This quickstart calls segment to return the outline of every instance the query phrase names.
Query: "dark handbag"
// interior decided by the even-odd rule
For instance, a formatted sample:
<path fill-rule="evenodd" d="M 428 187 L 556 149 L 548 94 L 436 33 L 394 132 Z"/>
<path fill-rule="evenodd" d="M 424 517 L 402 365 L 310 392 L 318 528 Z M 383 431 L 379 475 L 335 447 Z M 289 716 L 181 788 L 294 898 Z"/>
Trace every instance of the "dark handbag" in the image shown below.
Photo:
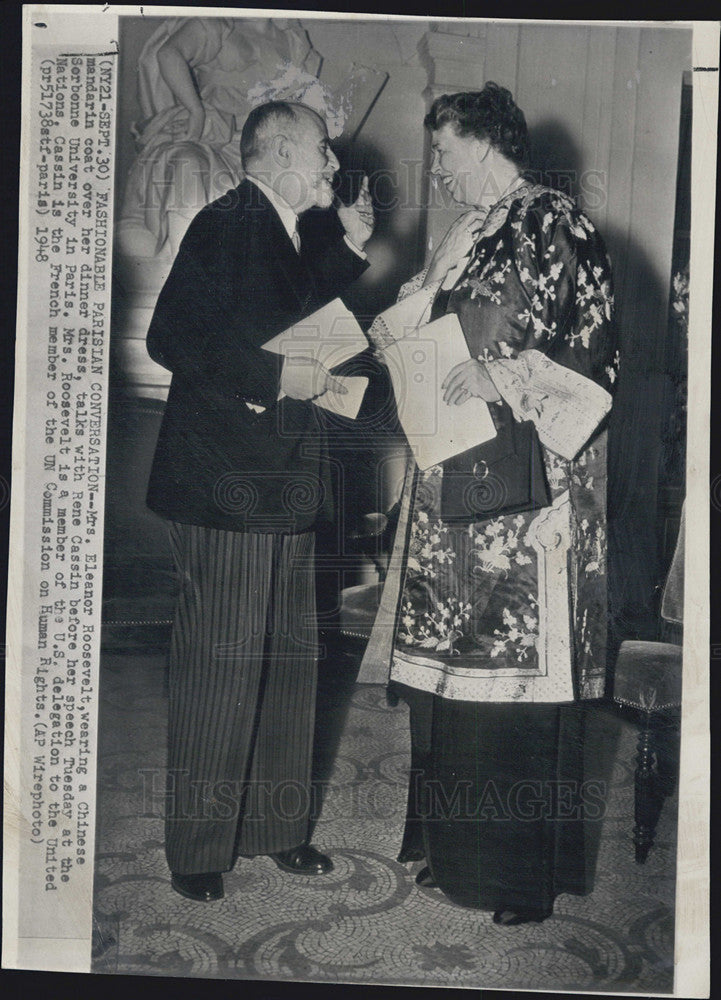
<path fill-rule="evenodd" d="M 471 523 L 510 514 L 539 509 L 551 505 L 552 499 L 546 476 L 542 449 L 533 421 L 517 422 L 508 406 L 503 403 L 490 405 L 498 435 L 491 440 L 444 461 L 441 491 L 441 520 L 448 522 Z"/>

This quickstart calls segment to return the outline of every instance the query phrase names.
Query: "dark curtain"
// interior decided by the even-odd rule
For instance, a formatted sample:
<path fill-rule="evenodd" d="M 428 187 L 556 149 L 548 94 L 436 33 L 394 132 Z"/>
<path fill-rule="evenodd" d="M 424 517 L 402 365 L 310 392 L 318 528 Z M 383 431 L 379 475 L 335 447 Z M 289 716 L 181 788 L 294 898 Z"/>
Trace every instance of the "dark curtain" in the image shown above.
<path fill-rule="evenodd" d="M 612 668 L 620 642 L 626 639 L 657 639 L 659 627 L 659 598 L 677 534 L 684 491 L 686 383 L 687 371 L 686 323 L 690 230 L 691 86 L 683 85 L 670 297 L 665 304 L 659 296 L 657 309 L 668 310 L 666 323 L 643 322 L 645 309 L 626 302 L 619 302 L 621 374 L 609 431 L 608 553 L 609 563 L 609 664 Z M 634 261 L 629 269 L 635 280 L 626 280 L 625 295 L 653 300 L 652 277 L 643 282 L 643 269 Z"/>

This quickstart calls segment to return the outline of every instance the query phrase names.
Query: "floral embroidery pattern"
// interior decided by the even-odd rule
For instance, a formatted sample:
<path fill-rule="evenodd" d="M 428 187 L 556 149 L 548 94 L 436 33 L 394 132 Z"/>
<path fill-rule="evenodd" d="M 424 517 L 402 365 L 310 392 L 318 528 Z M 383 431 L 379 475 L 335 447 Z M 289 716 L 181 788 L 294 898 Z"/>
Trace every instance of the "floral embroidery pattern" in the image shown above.
<path fill-rule="evenodd" d="M 522 549 L 525 544 L 524 530 L 527 526 L 525 518 L 519 515 L 509 524 L 507 518 L 500 518 L 471 529 L 474 535 L 475 555 L 478 560 L 473 572 L 482 572 L 509 571 L 514 563 L 519 566 L 530 565 L 532 557 Z"/>
<path fill-rule="evenodd" d="M 613 305 L 613 297 L 608 280 L 602 280 L 603 270 L 600 266 L 595 266 L 590 275 L 582 264 L 578 263 L 576 284 L 577 292 L 577 303 L 579 310 L 584 312 L 585 322 L 580 329 L 569 334 L 569 340 L 572 347 L 580 339 L 584 348 L 589 349 L 593 333 L 611 320 Z"/>
<path fill-rule="evenodd" d="M 441 602 L 433 609 L 420 614 L 409 600 L 402 605 L 401 624 L 398 633 L 398 639 L 407 645 L 414 645 L 424 649 L 431 649 L 440 652 L 454 653 L 453 643 L 462 636 L 470 619 L 471 605 L 450 597 L 447 601 Z"/>
<path fill-rule="evenodd" d="M 567 460 L 563 459 L 554 452 L 545 449 L 544 458 L 545 469 L 548 483 L 552 493 L 555 496 L 566 488 L 570 464 Z"/>
<path fill-rule="evenodd" d="M 457 559 L 448 528 L 436 517 L 430 518 L 427 508 L 433 510 L 440 486 L 442 470 L 439 465 L 426 471 L 417 489 L 417 511 L 412 525 L 407 562 L 407 576 L 409 596 L 403 603 L 398 639 L 405 644 L 452 654 L 454 641 L 463 635 L 470 619 L 471 605 L 452 594 L 441 599 L 435 597 L 429 584 Z"/>
<path fill-rule="evenodd" d="M 490 258 L 484 267 L 478 273 L 476 268 L 470 268 L 465 283 L 471 290 L 471 300 L 480 295 L 486 296 L 498 306 L 501 302 L 501 296 L 500 287 L 505 283 L 506 277 L 511 267 L 510 259 L 497 268 L 494 258 Z"/>
<path fill-rule="evenodd" d="M 673 278 L 672 308 L 676 319 L 687 333 L 688 328 L 688 320 L 690 275 L 688 265 L 684 270 L 676 273 Z"/>
<path fill-rule="evenodd" d="M 503 613 L 503 629 L 494 629 L 495 640 L 490 653 L 491 657 L 496 658 L 500 656 L 511 656 L 520 663 L 528 659 L 531 651 L 536 649 L 539 632 L 538 625 L 538 617 L 536 611 L 537 603 L 533 595 L 528 594 L 530 611 L 519 616 L 515 615 L 506 608 Z"/>
<path fill-rule="evenodd" d="M 583 556 L 581 560 L 580 567 L 585 575 L 600 574 L 605 570 L 606 531 L 604 526 L 600 524 L 591 525 L 587 519 L 583 518 L 578 527 L 578 540 Z"/>
<path fill-rule="evenodd" d="M 448 539 L 448 529 L 438 520 L 431 522 L 428 515 L 424 510 L 420 510 L 414 523 L 410 541 L 407 568 L 409 573 L 423 574 L 433 579 L 437 576 L 439 567 L 454 560 L 455 553 Z"/>
<path fill-rule="evenodd" d="M 610 384 L 614 385 L 617 379 L 620 365 L 620 355 L 618 351 L 616 351 L 611 364 L 605 366 L 605 372 Z"/>

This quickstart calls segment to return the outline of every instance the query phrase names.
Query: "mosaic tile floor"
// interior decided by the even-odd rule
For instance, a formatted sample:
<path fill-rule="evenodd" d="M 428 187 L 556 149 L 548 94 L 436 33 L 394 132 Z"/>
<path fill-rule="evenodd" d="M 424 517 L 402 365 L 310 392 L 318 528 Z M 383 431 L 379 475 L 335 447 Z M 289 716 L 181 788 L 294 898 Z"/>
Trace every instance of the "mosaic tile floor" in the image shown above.
<path fill-rule="evenodd" d="M 171 890 L 163 851 L 161 801 L 152 791 L 162 789 L 165 748 L 164 658 L 160 655 L 104 656 L 101 696 L 101 742 L 95 902 L 96 924 L 95 972 L 195 977 L 506 988 L 662 993 L 672 991 L 676 797 L 665 802 L 655 845 L 644 867 L 635 864 L 632 841 L 634 735 L 630 726 L 608 711 L 598 713 L 592 755 L 608 758 L 609 796 L 599 841 L 594 892 L 586 897 L 560 896 L 551 919 L 542 924 L 503 929 L 492 923 L 491 914 L 455 907 L 437 890 L 416 887 L 413 877 L 420 865 L 402 866 L 395 861 L 402 831 L 409 752 L 407 709 L 388 706 L 381 687 L 347 685 L 339 700 L 337 686 L 325 701 L 330 716 L 335 712 L 338 746 L 330 735 L 318 753 L 325 754 L 329 781 L 312 842 L 332 855 L 336 870 L 325 878 L 283 875 L 268 858 L 240 861 L 225 879 L 226 898 L 209 906 L 186 901 Z"/>

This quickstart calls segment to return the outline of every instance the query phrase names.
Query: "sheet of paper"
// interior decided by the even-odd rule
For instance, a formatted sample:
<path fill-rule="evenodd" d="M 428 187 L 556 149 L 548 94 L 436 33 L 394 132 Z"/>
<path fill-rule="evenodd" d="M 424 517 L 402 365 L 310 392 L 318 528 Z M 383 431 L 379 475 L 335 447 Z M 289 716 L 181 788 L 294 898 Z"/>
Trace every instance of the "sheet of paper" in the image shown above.
<path fill-rule="evenodd" d="M 469 351 L 456 314 L 448 314 L 388 346 L 383 353 L 390 372 L 400 421 L 419 467 L 424 470 L 468 449 L 493 438 L 496 432 L 487 404 L 481 398 L 472 398 L 460 405 L 447 405 L 443 399 L 442 381 L 454 366 L 469 358 Z"/>
<path fill-rule="evenodd" d="M 336 376 L 337 381 L 341 382 L 348 391 L 344 394 L 328 391 L 312 401 L 318 406 L 336 414 L 351 419 L 356 419 L 370 380 L 366 377 L 358 376 Z"/>
<path fill-rule="evenodd" d="M 355 317 L 338 297 L 297 324 L 290 327 L 273 338 L 263 345 L 264 349 L 283 355 L 304 355 L 312 357 L 330 370 L 368 348 L 368 342 Z"/>

